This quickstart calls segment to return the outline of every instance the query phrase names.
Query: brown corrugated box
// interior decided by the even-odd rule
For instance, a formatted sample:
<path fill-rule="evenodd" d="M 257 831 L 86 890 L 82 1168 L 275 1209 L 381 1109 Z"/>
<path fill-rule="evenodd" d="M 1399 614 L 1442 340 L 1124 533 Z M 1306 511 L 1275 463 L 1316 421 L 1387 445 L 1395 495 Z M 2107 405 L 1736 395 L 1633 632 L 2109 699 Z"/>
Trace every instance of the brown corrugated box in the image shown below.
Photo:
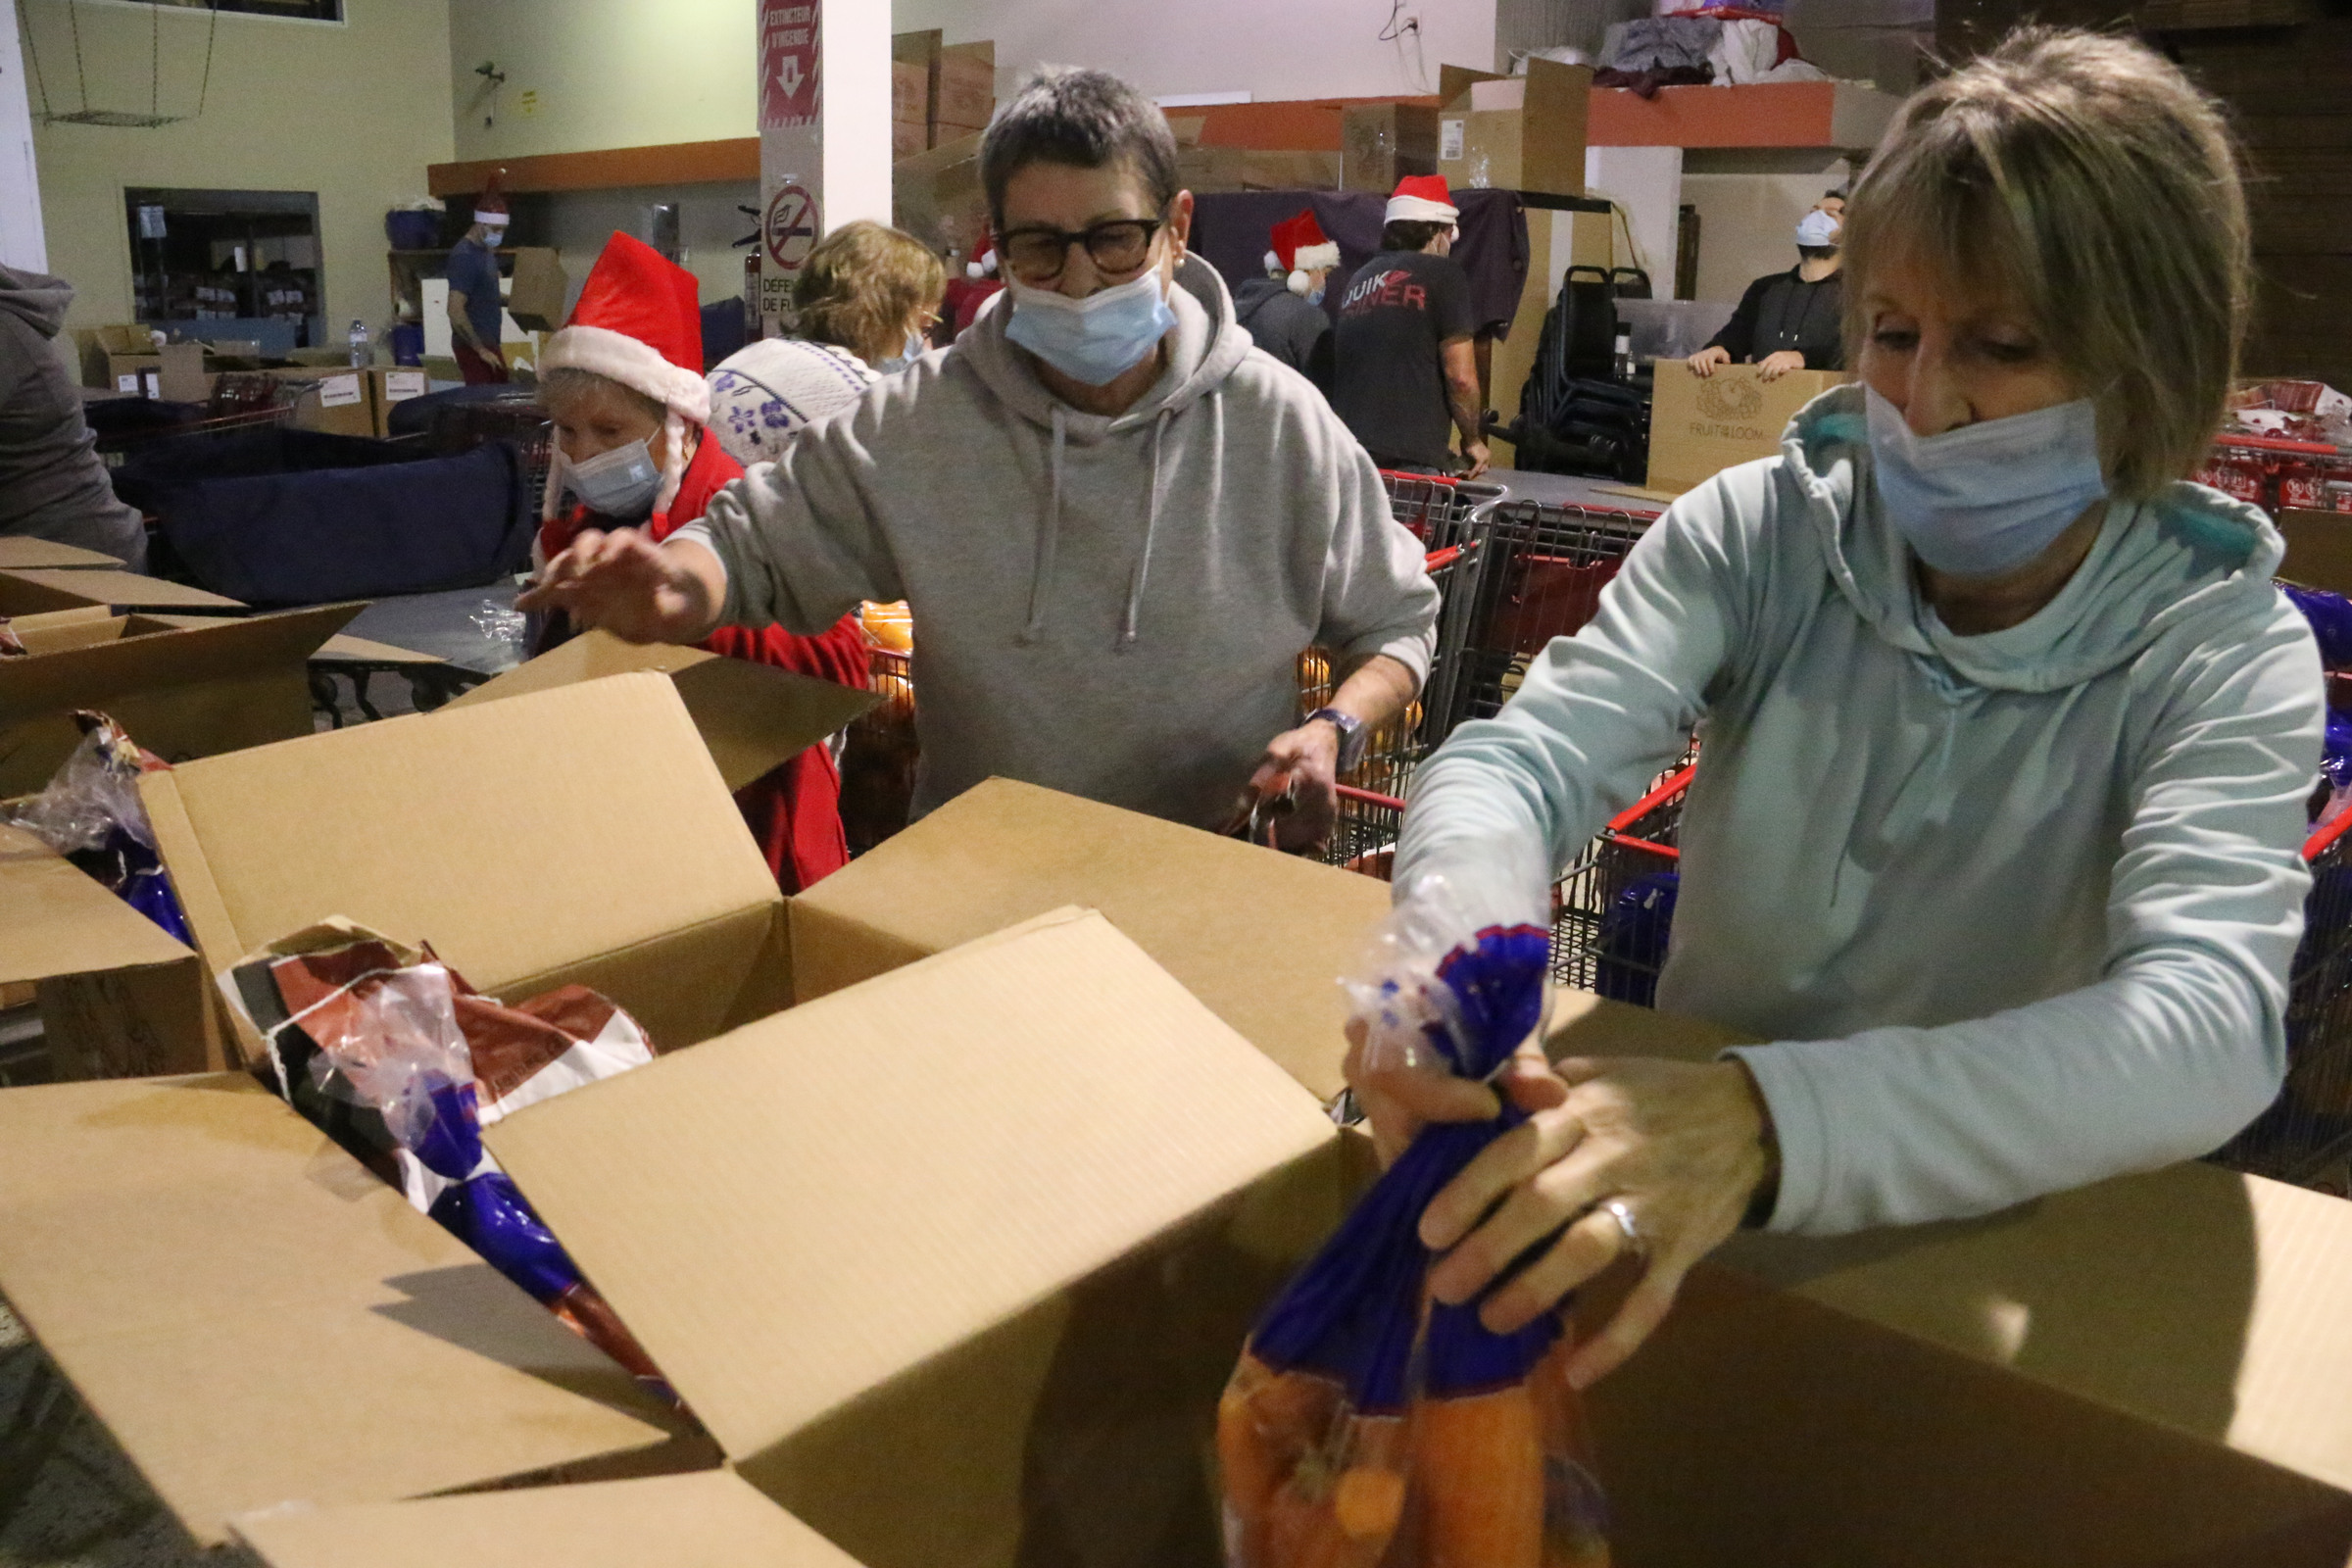
<path fill-rule="evenodd" d="M 376 367 L 369 369 L 371 406 L 374 421 L 373 434 L 380 438 L 390 435 L 389 420 L 393 410 L 398 404 L 427 395 L 430 390 L 429 375 L 423 368 L 416 367 Z"/>
<path fill-rule="evenodd" d="M 11 617 L 96 607 L 122 611 L 239 614 L 247 608 L 240 602 L 185 584 L 116 569 L 100 567 L 35 568 L 0 570 L 0 615 Z"/>
<path fill-rule="evenodd" d="M 1439 119 L 1437 170 L 1452 188 L 1497 188 L 1564 195 L 1583 194 L 1592 69 L 1530 57 L 1526 76 L 1505 76 L 1449 66 L 1442 68 L 1442 92 L 1446 104 Z"/>
<path fill-rule="evenodd" d="M 1423 105 L 1371 103 L 1346 105 L 1342 117 L 1343 188 L 1388 194 L 1403 176 L 1438 173 L 1439 109 Z"/>
<path fill-rule="evenodd" d="M 558 251 L 549 247 L 518 247 L 514 250 L 514 259 L 505 299 L 505 309 L 520 327 L 532 332 L 555 331 L 563 326 L 568 306 L 568 281 Z"/>
<path fill-rule="evenodd" d="M 1225 1021 L 1324 1100 L 1340 1091 L 1345 1008 L 1338 978 L 1351 970 L 1390 899 L 1385 883 L 1249 844 L 1019 782 L 992 778 L 947 804 L 793 900 L 796 993 L 803 1002 L 1063 905 L 1099 908 Z"/>
<path fill-rule="evenodd" d="M 2285 556 L 2277 575 L 2299 585 L 2352 596 L 2352 514 L 2303 509 L 2282 509 L 2278 514 L 2278 525 L 2285 541 Z"/>
<path fill-rule="evenodd" d="M 940 51 L 937 61 L 934 124 L 934 141 L 946 141 L 986 129 L 995 108 L 995 48 L 993 40 L 948 46 Z"/>
<path fill-rule="evenodd" d="M 894 224 L 939 250 L 952 249 L 967 258 L 987 225 L 986 200 L 978 170 L 979 134 L 975 133 L 943 142 L 924 154 L 899 161 L 893 171 Z"/>
<path fill-rule="evenodd" d="M 1849 378 L 1839 372 L 1796 370 L 1765 383 L 1757 366 L 1723 366 L 1701 378 L 1682 360 L 1655 361 L 1647 484 L 1648 489 L 1677 496 L 1735 465 L 1777 455 L 1789 418 L 1815 397 Z"/>
<path fill-rule="evenodd" d="M 73 545 L 26 535 L 0 536 L 0 570 L 106 568 L 120 570 L 126 564 L 120 559 Z"/>
<path fill-rule="evenodd" d="M 345 435 L 370 437 L 376 433 L 378 420 L 372 376 L 368 368 L 344 365 L 273 367 L 265 373 L 298 387 L 292 421 L 299 427 Z"/>

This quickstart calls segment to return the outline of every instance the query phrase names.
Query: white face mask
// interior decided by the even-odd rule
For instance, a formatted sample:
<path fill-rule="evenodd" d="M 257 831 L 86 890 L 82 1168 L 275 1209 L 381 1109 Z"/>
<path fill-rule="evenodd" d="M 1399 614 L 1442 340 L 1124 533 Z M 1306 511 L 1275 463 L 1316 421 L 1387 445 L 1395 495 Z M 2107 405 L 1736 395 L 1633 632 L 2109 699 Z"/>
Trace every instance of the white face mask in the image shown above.
<path fill-rule="evenodd" d="M 1818 209 L 1809 212 L 1800 220 L 1795 229 L 1796 243 L 1802 247 L 1831 247 L 1837 245 L 1841 226 L 1839 220 L 1827 212 Z"/>
<path fill-rule="evenodd" d="M 906 334 L 900 354 L 880 360 L 873 368 L 881 374 L 893 374 L 904 369 L 921 356 L 928 348 L 927 340 L 918 332 L 910 328 Z"/>
<path fill-rule="evenodd" d="M 1938 571 L 1965 576 L 1997 576 L 2028 564 L 2108 491 L 2100 460 L 2095 407 L 2087 398 L 1922 438 L 1911 431 L 1902 413 L 1874 389 L 1866 389 L 1869 440 L 1876 485 L 1887 514 L 1921 560 Z"/>
<path fill-rule="evenodd" d="M 1080 299 L 1029 285 L 1014 277 L 1007 282 L 1015 313 L 1005 328 L 1005 336 L 1076 381 L 1092 386 L 1102 386 L 1147 359 L 1177 320 L 1166 301 L 1161 270 L 1152 265 L 1136 278 Z"/>

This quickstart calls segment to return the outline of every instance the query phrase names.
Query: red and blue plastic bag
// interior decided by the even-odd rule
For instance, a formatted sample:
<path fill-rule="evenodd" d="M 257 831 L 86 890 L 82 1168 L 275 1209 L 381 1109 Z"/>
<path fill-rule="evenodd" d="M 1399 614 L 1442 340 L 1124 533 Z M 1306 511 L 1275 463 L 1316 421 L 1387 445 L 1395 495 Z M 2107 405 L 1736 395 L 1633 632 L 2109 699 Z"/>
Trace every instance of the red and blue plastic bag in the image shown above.
<path fill-rule="evenodd" d="M 1579 1403 L 1562 1371 L 1568 1346 L 1562 1318 L 1549 1313 L 1515 1334 L 1494 1335 L 1478 1322 L 1478 1299 L 1450 1307 L 1433 1301 L 1426 1283 L 1437 1255 L 1419 1243 L 1418 1222 L 1429 1201 L 1488 1145 L 1526 1118 L 1509 1103 L 1494 1121 L 1427 1125 L 1259 1320 L 1219 1403 L 1218 1438 L 1229 1568 L 1606 1568 L 1606 1505 L 1589 1463 Z M 1441 885 L 1424 885 L 1390 916 L 1364 978 L 1349 983 L 1369 1063 L 1491 1080 L 1544 1020 L 1549 985 L 1549 933 L 1540 926 L 1474 928 L 1454 911 Z"/>

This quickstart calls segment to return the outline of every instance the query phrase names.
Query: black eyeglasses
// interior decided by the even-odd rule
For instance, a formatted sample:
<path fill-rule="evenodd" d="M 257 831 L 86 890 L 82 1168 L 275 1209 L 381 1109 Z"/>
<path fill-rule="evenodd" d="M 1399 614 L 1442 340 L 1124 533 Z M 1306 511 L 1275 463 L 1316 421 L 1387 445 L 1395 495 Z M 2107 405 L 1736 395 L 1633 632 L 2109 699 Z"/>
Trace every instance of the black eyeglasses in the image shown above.
<path fill-rule="evenodd" d="M 1083 243 L 1097 270 L 1113 274 L 1137 270 L 1145 265 L 1154 238 L 1165 222 L 1161 219 L 1134 220 L 1110 220 L 1074 232 L 1044 225 L 1027 225 L 999 236 L 1004 260 L 1025 282 L 1044 283 L 1059 277 L 1070 246 Z"/>

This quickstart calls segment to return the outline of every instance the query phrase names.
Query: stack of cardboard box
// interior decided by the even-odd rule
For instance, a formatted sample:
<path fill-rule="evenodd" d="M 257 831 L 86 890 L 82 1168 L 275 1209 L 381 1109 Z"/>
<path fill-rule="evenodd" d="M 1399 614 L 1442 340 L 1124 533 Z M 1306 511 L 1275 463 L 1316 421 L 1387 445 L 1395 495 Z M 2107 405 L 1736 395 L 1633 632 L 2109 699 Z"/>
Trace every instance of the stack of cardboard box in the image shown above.
<path fill-rule="evenodd" d="M 991 41 L 945 46 L 940 28 L 895 34 L 893 40 L 893 159 L 906 159 L 984 131 L 992 116 L 995 103 L 995 48 Z"/>

